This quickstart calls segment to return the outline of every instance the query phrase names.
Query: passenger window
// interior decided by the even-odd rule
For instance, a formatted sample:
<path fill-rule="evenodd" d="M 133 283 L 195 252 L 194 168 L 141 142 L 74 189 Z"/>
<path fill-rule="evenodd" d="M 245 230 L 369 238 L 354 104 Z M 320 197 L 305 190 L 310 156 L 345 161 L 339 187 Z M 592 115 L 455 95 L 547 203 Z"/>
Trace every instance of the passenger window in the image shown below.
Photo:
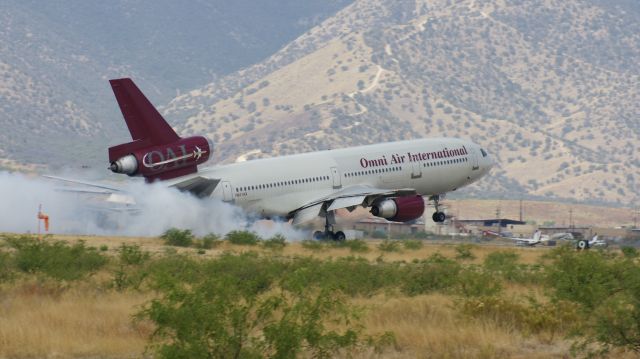
<path fill-rule="evenodd" d="M 484 149 L 481 148 L 480 150 L 483 157 L 486 157 L 487 155 L 487 154 Z"/>

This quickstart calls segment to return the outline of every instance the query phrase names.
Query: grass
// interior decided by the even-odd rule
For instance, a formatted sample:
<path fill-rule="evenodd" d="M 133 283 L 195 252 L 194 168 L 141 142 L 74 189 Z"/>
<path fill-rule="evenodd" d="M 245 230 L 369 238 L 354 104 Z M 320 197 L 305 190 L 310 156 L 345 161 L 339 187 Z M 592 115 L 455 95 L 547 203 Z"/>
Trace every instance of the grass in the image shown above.
<path fill-rule="evenodd" d="M 139 311 L 142 305 L 155 297 L 155 292 L 144 286 L 117 291 L 113 286 L 114 272 L 126 262 L 126 267 L 154 270 L 147 265 L 167 256 L 162 240 L 153 238 L 84 237 L 86 247 L 108 247 L 102 253 L 110 258 L 110 263 L 89 277 L 71 282 L 57 282 L 50 278 L 19 272 L 11 279 L 0 281 L 0 357 L 22 358 L 43 357 L 142 357 L 154 327 L 150 322 L 132 320 L 132 316 Z M 546 333 L 530 333 L 515 325 L 500 323 L 488 316 L 467 316 L 460 314 L 459 297 L 455 292 L 441 291 L 408 295 L 384 282 L 388 289 L 370 293 L 353 291 L 348 302 L 360 308 L 364 334 L 375 335 L 390 331 L 394 334 L 395 344 L 384 348 L 379 353 L 368 347 L 352 355 L 356 358 L 430 358 L 435 357 L 458 358 L 500 358 L 504 357 L 539 358 L 563 358 L 568 356 L 572 342 L 561 335 L 550 336 Z M 338 265 L 339 260 L 356 257 L 377 269 L 381 260 L 387 263 L 398 262 L 398 269 L 427 260 L 437 253 L 447 260 L 465 266 L 480 266 L 487 262 L 494 263 L 496 273 L 509 265 L 509 260 L 515 260 L 518 265 L 538 263 L 549 248 L 522 248 L 486 245 L 469 246 L 474 258 L 461 259 L 456 244 L 436 244 L 424 240 L 422 247 L 409 250 L 401 245 L 399 251 L 387 251 L 379 248 L 383 241 L 365 241 L 368 251 L 354 251 L 348 246 L 317 245 L 310 246 L 300 242 L 290 243 L 276 251 L 268 246 L 235 245 L 222 240 L 218 245 L 199 256 L 194 248 L 170 247 L 178 254 L 183 254 L 196 261 L 227 257 L 228 262 L 220 262 L 217 267 L 208 267 L 212 271 L 235 266 L 244 277 L 253 275 L 252 258 L 258 256 L 295 265 L 294 259 L 308 258 L 326 263 L 309 272 L 301 271 L 298 275 L 304 279 L 300 284 L 313 283 L 322 280 L 313 274 L 334 275 L 333 280 L 338 281 L 347 274 L 377 279 L 364 264 Z M 501 275 L 502 297 L 514 301 L 529 296 L 545 301 L 546 290 L 537 282 L 510 280 Z M 292 268 L 284 266 L 278 272 L 266 273 L 267 268 L 257 271 L 276 278 L 291 274 Z M 178 273 L 177 264 L 185 263 L 180 256 L 168 261 L 173 273 Z M 615 357 L 633 358 L 632 352 L 614 351 Z M 502 261 L 496 261 L 496 253 L 516 253 Z M 73 240 L 77 238 L 53 236 L 50 240 Z M 188 264 L 183 273 L 190 277 Z M 241 254 L 248 257 L 228 257 Z M 0 250 L 10 250 L 7 245 Z"/>
<path fill-rule="evenodd" d="M 96 292 L 94 288 L 81 286 L 61 292 L 57 289 L 48 288 L 46 284 L 34 282 L 21 282 L 10 288 L 3 288 L 2 292 L 5 299 L 0 307 L 0 357 L 21 358 L 58 356 L 63 357 L 139 357 L 143 353 L 146 339 L 153 329 L 146 323 L 132 323 L 131 317 L 138 306 L 148 299 L 148 294 L 108 292 L 102 293 Z"/>
<path fill-rule="evenodd" d="M 500 327 L 488 321 L 468 321 L 461 319 L 453 307 L 452 297 L 436 294 L 406 298 L 395 298 L 391 299 L 379 298 L 358 301 L 360 305 L 371 308 L 366 314 L 364 324 L 368 331 L 374 332 L 384 329 L 394 332 L 398 348 L 404 348 L 402 357 L 426 358 L 431 357 L 461 358 L 478 357 L 512 357 L 525 354 L 527 349 L 536 348 L 530 357 L 537 358 L 559 357 L 568 351 L 569 344 L 560 342 L 551 347 L 533 338 L 526 338 L 514 331 Z M 393 355 L 391 350 L 386 354 Z"/>

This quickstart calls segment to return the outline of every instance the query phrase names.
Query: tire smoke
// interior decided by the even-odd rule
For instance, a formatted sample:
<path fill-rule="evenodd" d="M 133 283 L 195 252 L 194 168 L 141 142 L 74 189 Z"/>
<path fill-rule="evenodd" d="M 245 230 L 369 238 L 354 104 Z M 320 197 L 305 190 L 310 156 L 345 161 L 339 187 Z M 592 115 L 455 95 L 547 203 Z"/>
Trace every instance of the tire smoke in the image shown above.
<path fill-rule="evenodd" d="M 43 210 L 51 219 L 51 233 L 66 234 L 142 236 L 157 236 L 170 228 L 191 229 L 196 236 L 211 233 L 222 235 L 234 230 L 248 230 L 253 231 L 263 238 L 269 238 L 279 233 L 289 240 L 298 240 L 306 238 L 307 233 L 292 227 L 289 223 L 264 221 L 245 213 L 242 209 L 231 204 L 209 198 L 199 199 L 189 194 L 167 187 L 160 183 L 148 184 L 142 182 L 128 181 L 118 186 L 124 194 L 95 193 L 95 188 L 78 185 L 65 186 L 56 181 L 0 171 L 0 232 L 33 233 L 37 231 L 38 225 L 37 213 L 40 203 Z"/>

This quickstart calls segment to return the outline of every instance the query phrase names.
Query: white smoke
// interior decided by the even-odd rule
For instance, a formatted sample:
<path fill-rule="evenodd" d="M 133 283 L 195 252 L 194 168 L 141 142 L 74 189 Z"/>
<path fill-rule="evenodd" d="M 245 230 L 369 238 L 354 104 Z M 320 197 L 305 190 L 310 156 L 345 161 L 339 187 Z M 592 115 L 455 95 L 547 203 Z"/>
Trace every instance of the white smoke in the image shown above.
<path fill-rule="evenodd" d="M 92 190 L 96 188 L 81 186 L 64 186 L 57 181 L 0 171 L 0 232 L 32 233 L 38 230 L 37 208 L 42 204 L 42 211 L 50 217 L 50 232 L 62 234 L 150 236 L 157 236 L 170 228 L 191 229 L 196 236 L 211 233 L 222 235 L 234 230 L 248 230 L 253 231 L 263 238 L 269 238 L 279 233 L 289 240 L 298 240 L 306 237 L 307 233 L 293 228 L 290 224 L 281 222 L 261 221 L 247 214 L 239 207 L 211 198 L 199 199 L 189 194 L 167 187 L 160 183 L 148 184 L 137 182 L 127 182 L 121 187 L 136 203 L 129 205 L 106 201 L 107 195 L 76 192 L 77 189 Z M 72 189 L 75 191 L 66 191 L 60 189 Z"/>

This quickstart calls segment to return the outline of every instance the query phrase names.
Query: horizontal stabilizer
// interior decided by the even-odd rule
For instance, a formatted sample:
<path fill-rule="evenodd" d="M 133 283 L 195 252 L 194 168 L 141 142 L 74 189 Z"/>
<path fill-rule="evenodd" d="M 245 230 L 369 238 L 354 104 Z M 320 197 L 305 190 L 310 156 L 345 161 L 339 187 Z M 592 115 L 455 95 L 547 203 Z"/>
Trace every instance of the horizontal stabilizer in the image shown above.
<path fill-rule="evenodd" d="M 99 192 L 105 194 L 115 192 L 120 192 L 124 191 L 120 188 L 113 187 L 105 185 L 105 184 L 80 180 L 71 179 L 60 177 L 48 175 L 42 175 L 42 177 L 55 180 L 81 185 L 98 188 L 108 190 Z M 84 192 L 80 189 L 74 192 Z M 96 193 L 98 191 L 92 191 L 92 193 Z"/>

